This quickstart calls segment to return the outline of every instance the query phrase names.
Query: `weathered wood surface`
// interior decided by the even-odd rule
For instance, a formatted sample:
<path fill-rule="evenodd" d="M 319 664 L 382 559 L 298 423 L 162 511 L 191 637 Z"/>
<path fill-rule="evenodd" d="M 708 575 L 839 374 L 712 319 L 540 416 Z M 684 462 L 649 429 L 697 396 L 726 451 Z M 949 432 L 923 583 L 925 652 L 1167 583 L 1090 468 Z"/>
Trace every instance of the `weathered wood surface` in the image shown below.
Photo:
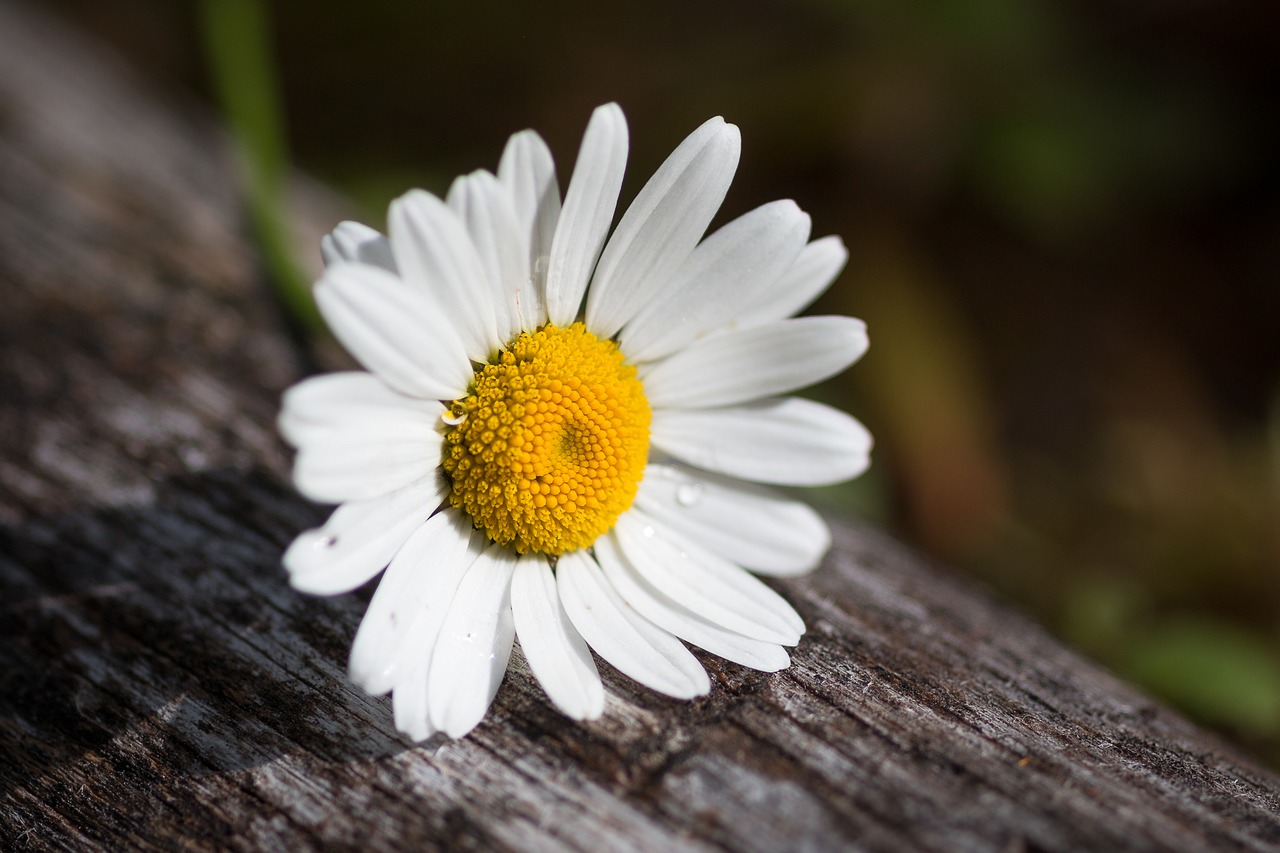
<path fill-rule="evenodd" d="M 488 720 L 466 739 L 434 749 L 404 744 L 392 729 L 388 701 L 368 698 L 344 680 L 345 656 L 365 598 L 312 599 L 291 592 L 277 563 L 285 543 L 324 513 L 295 496 L 284 480 L 287 461 L 272 429 L 279 391 L 301 371 L 237 219 L 225 149 L 205 123 L 156 104 L 118 66 L 25 7 L 0 3 L 0 846 L 13 849 L 234 849 L 383 848 L 645 850 L 881 850 L 1280 849 L 1280 782 L 1189 723 L 1098 669 L 964 582 L 938 573 L 882 534 L 842 525 L 828 564 L 810 578 L 779 584 L 811 626 L 787 671 L 768 676 L 703 657 L 714 676 L 711 696 L 691 703 L 667 701 L 605 672 L 610 696 L 603 720 L 579 726 L 556 714 L 518 658 Z"/>

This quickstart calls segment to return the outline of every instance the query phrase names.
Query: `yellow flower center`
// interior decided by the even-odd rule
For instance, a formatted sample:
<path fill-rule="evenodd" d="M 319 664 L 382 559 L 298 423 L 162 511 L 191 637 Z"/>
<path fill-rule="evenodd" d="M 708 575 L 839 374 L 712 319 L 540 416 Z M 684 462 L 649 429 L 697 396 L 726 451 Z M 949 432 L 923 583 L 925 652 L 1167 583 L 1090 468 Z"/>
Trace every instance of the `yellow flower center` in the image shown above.
<path fill-rule="evenodd" d="M 535 332 L 521 334 L 489 364 L 477 371 L 472 394 L 453 403 L 447 429 L 442 465 L 452 482 L 450 504 L 463 510 L 491 540 L 519 551 L 557 555 L 591 546 L 633 502 L 647 460 L 651 414 L 634 366 L 626 364 L 615 342 L 597 338 L 578 322 L 566 328 L 547 325 Z"/>

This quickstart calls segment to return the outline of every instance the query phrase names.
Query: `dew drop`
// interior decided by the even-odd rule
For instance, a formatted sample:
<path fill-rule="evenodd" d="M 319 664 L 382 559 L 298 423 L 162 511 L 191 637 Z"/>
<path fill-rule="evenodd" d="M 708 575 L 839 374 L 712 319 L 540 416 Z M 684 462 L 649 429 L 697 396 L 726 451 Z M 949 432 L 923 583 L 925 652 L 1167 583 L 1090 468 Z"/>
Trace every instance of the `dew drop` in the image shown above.
<path fill-rule="evenodd" d="M 642 530 L 643 536 L 647 538 L 652 538 L 655 534 L 654 528 L 650 525 L 646 525 Z"/>
<path fill-rule="evenodd" d="M 686 507 L 691 507 L 700 502 L 703 491 L 703 486 L 699 483 L 687 483 L 678 487 L 676 491 L 676 500 L 679 505 Z"/>
<path fill-rule="evenodd" d="M 329 536 L 324 536 L 315 543 L 316 550 L 326 550 L 333 547 L 337 541 L 335 537 Z"/>

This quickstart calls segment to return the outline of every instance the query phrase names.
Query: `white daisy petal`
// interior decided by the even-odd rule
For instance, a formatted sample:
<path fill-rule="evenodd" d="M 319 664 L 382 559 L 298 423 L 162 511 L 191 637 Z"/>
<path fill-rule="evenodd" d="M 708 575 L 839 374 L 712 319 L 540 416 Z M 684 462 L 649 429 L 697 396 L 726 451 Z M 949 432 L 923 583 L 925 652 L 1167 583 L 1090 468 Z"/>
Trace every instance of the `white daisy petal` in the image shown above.
<path fill-rule="evenodd" d="M 406 282 L 430 294 L 440 307 L 442 318 L 448 318 L 457 329 L 466 354 L 474 361 L 483 363 L 505 343 L 498 333 L 497 316 L 491 289 L 485 285 L 485 271 L 465 227 L 456 214 L 439 198 L 420 190 L 414 190 L 393 201 L 389 213 L 389 236 L 397 264 Z"/>
<path fill-rule="evenodd" d="M 408 434 L 395 436 L 393 441 L 376 445 L 365 445 L 345 451 L 323 447 L 308 447 L 298 453 L 292 472 L 297 490 L 310 499 L 322 503 L 339 503 L 372 499 L 404 487 L 426 477 L 435 470 L 438 463 L 438 445 L 429 452 L 423 450 L 418 439 Z"/>
<path fill-rule="evenodd" d="M 457 540 L 449 540 L 449 546 L 464 543 L 465 550 L 441 551 L 450 561 L 420 563 L 419 568 L 435 575 L 427 586 L 413 585 L 418 592 L 417 602 L 409 613 L 409 624 L 401 632 L 390 663 L 384 667 L 375 686 L 398 690 L 403 684 L 413 691 L 420 687 L 426 695 L 435 647 L 464 577 L 491 544 L 456 510 L 447 510 L 443 513 L 451 516 L 449 523 L 458 535 Z M 438 730 L 439 726 L 432 722 L 431 727 Z"/>
<path fill-rule="evenodd" d="M 518 298 L 528 300 L 529 276 L 527 234 L 521 227 L 508 189 L 492 173 L 479 171 L 454 181 L 446 201 L 465 225 L 485 272 L 491 291 L 498 335 L 504 343 L 519 333 L 523 324 L 519 311 Z"/>
<path fill-rule="evenodd" d="M 580 550 L 559 557 L 556 573 L 557 587 L 564 607 L 574 625 L 594 651 L 625 675 L 650 688 L 670 696 L 687 699 L 706 694 L 710 689 L 709 677 L 693 655 L 674 637 L 637 613 L 614 590 L 604 578 L 598 565 Z"/>
<path fill-rule="evenodd" d="M 553 703 L 569 717 L 580 720 L 597 718 L 603 713 L 604 701 L 603 685 L 587 644 L 569 620 L 560 601 L 553 572 L 544 559 L 524 559 L 516 569 L 511 583 L 511 605 L 516 630 L 523 653 L 537 679 Z"/>
<path fill-rule="evenodd" d="M 372 695 L 380 695 L 391 689 L 421 662 L 429 662 L 435 641 L 462 577 L 481 552 L 468 520 L 455 510 L 444 510 L 434 515 L 418 528 L 395 556 L 379 584 L 353 642 L 349 671 L 351 679 Z"/>
<path fill-rule="evenodd" d="M 628 148 L 627 124 L 617 104 L 608 104 L 595 110 L 586 130 L 551 245 L 546 278 L 546 296 L 548 315 L 551 323 L 562 326 L 572 323 L 576 317 L 614 214 L 625 168 Z"/>
<path fill-rule="evenodd" d="M 741 306 L 741 312 L 737 319 L 738 324 L 744 326 L 778 320 L 793 316 L 805 308 L 825 292 L 844 267 L 849 254 L 839 236 L 828 236 L 809 243 L 795 260 L 791 267 L 776 284 L 767 289 L 756 301 Z"/>
<path fill-rule="evenodd" d="M 613 533 L 631 565 L 651 584 L 706 619 L 729 630 L 763 641 L 795 646 L 804 630 L 803 621 L 783 598 L 741 568 L 696 545 L 665 524 L 634 509 L 618 518 Z"/>
<path fill-rule="evenodd" d="M 587 299 L 587 326 L 600 337 L 611 337 L 666 288 L 668 282 L 700 240 L 722 202 L 738 166 L 741 144 L 739 128 L 717 117 L 705 122 L 680 144 L 645 185 L 621 219 L 602 254 Z"/>
<path fill-rule="evenodd" d="M 330 267 L 315 288 L 316 303 L 330 328 L 355 358 L 390 386 L 405 394 L 431 399 L 454 399 L 464 394 L 472 375 L 464 346 L 449 319 L 425 295 L 412 291 L 388 271 L 364 264 L 339 263 Z"/>
<path fill-rule="evenodd" d="M 463 577 L 442 627 L 432 655 L 428 680 L 427 700 L 432 725 L 454 738 L 464 736 L 480 722 L 492 701 L 506 671 L 514 640 L 514 629 L 510 600 L 510 582 L 519 560 L 514 552 L 495 544 L 483 552 Z"/>
<path fill-rule="evenodd" d="M 652 295 L 620 334 L 621 345 L 632 361 L 646 361 L 668 355 L 724 325 L 787 270 L 805 245 L 810 229 L 810 218 L 793 202 L 788 200 L 768 203 L 725 225 L 696 247 L 666 289 Z"/>
<path fill-rule="evenodd" d="M 433 466 L 439 459 L 437 447 L 441 441 L 436 429 L 444 410 L 442 405 L 433 401 L 422 401 L 431 407 L 420 410 L 408 407 L 387 407 L 380 410 L 376 407 L 355 405 L 348 411 L 335 414 L 329 421 L 305 420 L 296 414 L 281 420 L 281 427 L 291 441 L 303 452 L 315 458 L 371 454 L 381 455 L 365 446 L 373 443 L 404 444 L 403 450 L 411 456 L 424 455 Z M 332 458 L 325 465 L 345 465 L 341 459 Z M 387 453 L 398 452 L 398 448 L 388 447 Z"/>
<path fill-rule="evenodd" d="M 332 430 L 378 422 L 391 418 L 421 418 L 433 424 L 443 412 L 443 406 L 437 401 L 411 397 L 393 391 L 372 374 L 352 371 L 329 374 L 305 379 L 285 392 L 278 426 L 283 437 L 297 448 L 314 441 L 324 442 Z"/>
<path fill-rule="evenodd" d="M 322 527 L 306 531 L 295 539 L 283 555 L 283 563 L 290 575 L 290 583 L 295 589 L 313 594 L 330 595 L 351 590 L 362 585 L 385 567 L 408 538 L 439 506 L 448 490 L 437 472 L 433 471 L 420 481 L 381 497 L 342 504 Z"/>
<path fill-rule="evenodd" d="M 807 504 L 780 496 L 760 486 L 703 472 L 688 471 L 673 465 L 649 464 L 640 485 L 635 506 L 718 555 L 758 573 L 780 576 L 795 576 L 815 569 L 831 545 L 831 534 L 824 520 Z"/>
<path fill-rule="evenodd" d="M 321 243 L 322 257 L 326 266 L 345 261 L 362 263 L 380 267 L 392 273 L 398 272 L 388 239 L 374 229 L 360 223 L 349 221 L 343 221 L 331 233 L 323 237 Z"/>
<path fill-rule="evenodd" d="M 422 742 L 439 731 L 431 724 L 427 703 L 427 676 L 429 672 L 429 662 L 424 655 L 421 660 L 415 660 L 408 671 L 403 673 L 393 688 L 392 699 L 394 720 L 397 730 L 416 742 Z"/>
<path fill-rule="evenodd" d="M 872 439 L 864 426 L 852 417 L 829 406 L 799 398 L 782 398 L 708 410 L 656 410 L 653 414 L 651 441 L 654 446 L 686 462 L 709 471 L 763 483 L 812 486 L 842 482 L 862 472 L 868 465 Z"/>
<path fill-rule="evenodd" d="M 659 627 L 686 641 L 728 660 L 760 671 L 773 672 L 785 668 L 791 659 L 780 644 L 753 639 L 710 622 L 679 604 L 648 582 L 630 563 L 617 543 L 615 535 L 611 533 L 599 539 L 593 549 L 597 560 L 609 582 L 622 598 L 639 613 Z"/>
<path fill-rule="evenodd" d="M 298 490 L 314 501 L 333 503 L 364 500 L 380 496 L 423 479 L 436 470 L 440 460 L 441 438 L 435 431 L 436 418 L 421 412 L 397 412 L 381 420 L 356 418 L 310 434 L 296 457 L 293 473 Z"/>
<path fill-rule="evenodd" d="M 551 247 L 560 213 L 561 203 L 554 162 L 547 146 L 540 136 L 532 131 L 525 131 L 512 136 L 503 152 L 498 171 L 499 180 L 507 187 L 513 199 L 518 220 L 529 252 L 527 268 L 531 277 L 530 289 L 521 295 L 520 305 L 524 331 L 531 331 L 546 322 L 545 280 Z"/>
<path fill-rule="evenodd" d="M 795 318 L 717 333 L 692 344 L 641 371 L 647 398 L 653 408 L 703 408 L 728 405 L 794 391 L 835 375 L 857 360 L 867 349 L 868 341 L 865 324 L 856 318 L 831 316 Z"/>

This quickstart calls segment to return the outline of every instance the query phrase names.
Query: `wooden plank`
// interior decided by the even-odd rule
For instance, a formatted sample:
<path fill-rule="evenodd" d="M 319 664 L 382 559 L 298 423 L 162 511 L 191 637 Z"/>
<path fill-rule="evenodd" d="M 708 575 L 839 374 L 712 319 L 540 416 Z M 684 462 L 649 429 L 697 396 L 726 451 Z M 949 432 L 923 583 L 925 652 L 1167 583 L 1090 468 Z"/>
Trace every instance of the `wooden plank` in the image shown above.
<path fill-rule="evenodd" d="M 811 577 L 777 584 L 810 625 L 788 671 L 768 676 L 700 655 L 714 677 L 711 696 L 689 703 L 668 701 L 607 671 L 606 717 L 582 726 L 555 713 L 518 657 L 487 721 L 465 740 L 414 747 L 393 732 L 387 700 L 368 698 L 344 679 L 345 656 L 368 595 L 312 599 L 289 590 L 278 557 L 292 536 L 325 514 L 292 493 L 273 423 L 279 392 L 300 375 L 302 362 L 269 298 L 237 215 L 225 147 L 203 117 L 158 101 L 109 56 L 27 7 L 0 1 L 0 763 L 0 837 L 15 849 L 311 849 L 325 847 L 572 850 L 1022 850 L 1275 849 L 1280 846 L 1280 780 L 1074 653 L 966 582 L 938 571 L 877 531 L 842 523 L 828 564 Z"/>

